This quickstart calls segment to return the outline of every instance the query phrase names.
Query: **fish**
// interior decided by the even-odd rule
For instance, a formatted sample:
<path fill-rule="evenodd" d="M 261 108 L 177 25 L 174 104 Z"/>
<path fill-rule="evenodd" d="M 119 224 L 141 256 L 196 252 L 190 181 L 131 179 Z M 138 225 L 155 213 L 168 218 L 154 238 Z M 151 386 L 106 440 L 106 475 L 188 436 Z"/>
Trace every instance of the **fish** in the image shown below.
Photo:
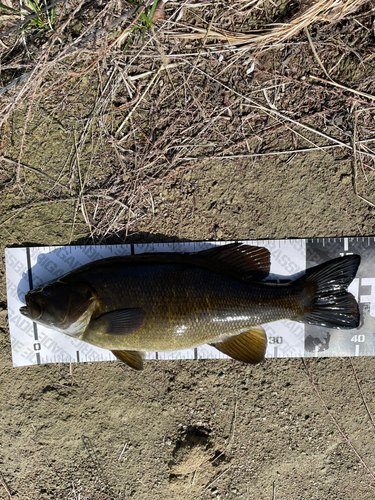
<path fill-rule="evenodd" d="M 354 278 L 360 263 L 360 255 L 347 255 L 333 259 L 306 270 L 304 274 L 289 276 L 286 283 L 276 284 L 266 280 L 270 272 L 271 254 L 267 248 L 239 243 L 230 243 L 194 253 L 152 253 L 106 258 L 89 263 L 51 282 L 29 291 L 25 296 L 26 305 L 20 308 L 20 313 L 34 322 L 48 327 L 80 340 L 111 351 L 117 358 L 136 370 L 143 369 L 144 352 L 172 351 L 197 347 L 203 344 L 209 344 L 234 359 L 245 363 L 256 364 L 264 359 L 267 346 L 267 338 L 262 324 L 284 319 L 330 328 L 351 329 L 359 327 L 360 315 L 357 300 L 347 289 Z"/>

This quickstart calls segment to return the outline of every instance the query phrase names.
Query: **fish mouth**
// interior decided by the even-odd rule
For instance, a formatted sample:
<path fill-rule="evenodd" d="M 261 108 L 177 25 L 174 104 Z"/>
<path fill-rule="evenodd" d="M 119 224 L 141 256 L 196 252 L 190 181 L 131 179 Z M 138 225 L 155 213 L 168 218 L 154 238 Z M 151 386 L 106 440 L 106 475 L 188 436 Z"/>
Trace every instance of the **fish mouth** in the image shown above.
<path fill-rule="evenodd" d="M 25 316 L 26 317 L 30 318 L 30 313 L 29 315 L 28 307 L 26 306 L 22 306 L 19 310 L 21 314 Z"/>
<path fill-rule="evenodd" d="M 27 304 L 26 306 L 22 306 L 19 310 L 22 315 L 32 320 L 36 320 L 38 319 L 42 316 L 43 312 L 43 308 L 35 301 L 30 301 L 26 300 Z"/>

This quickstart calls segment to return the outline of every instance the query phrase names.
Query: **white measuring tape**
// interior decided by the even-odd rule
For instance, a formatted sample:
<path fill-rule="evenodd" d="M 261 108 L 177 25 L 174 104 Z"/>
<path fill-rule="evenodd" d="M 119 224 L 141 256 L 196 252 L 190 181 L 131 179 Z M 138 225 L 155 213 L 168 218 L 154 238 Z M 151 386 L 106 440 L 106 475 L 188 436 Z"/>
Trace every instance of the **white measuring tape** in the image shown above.
<path fill-rule="evenodd" d="M 362 259 L 358 272 L 349 289 L 359 303 L 361 315 L 361 326 L 354 330 L 337 330 L 284 320 L 263 325 L 268 339 L 266 358 L 346 356 L 375 356 L 375 237 L 360 237 L 356 238 L 330 238 L 287 240 L 247 241 L 243 243 L 265 247 L 271 252 L 271 274 L 268 279 L 276 281 L 328 260 L 347 254 L 360 254 Z M 19 308 L 24 305 L 24 296 L 29 290 L 63 275 L 89 262 L 107 257 L 152 252 L 194 252 L 229 242 L 190 242 L 184 243 L 89 246 L 10 248 L 5 249 L 8 309 L 13 365 L 20 366 L 46 363 L 107 361 L 115 359 L 111 352 L 72 338 L 32 322 L 19 313 Z M 146 359 L 210 359 L 227 357 L 211 346 L 205 345 L 195 348 L 172 352 L 146 353 Z"/>

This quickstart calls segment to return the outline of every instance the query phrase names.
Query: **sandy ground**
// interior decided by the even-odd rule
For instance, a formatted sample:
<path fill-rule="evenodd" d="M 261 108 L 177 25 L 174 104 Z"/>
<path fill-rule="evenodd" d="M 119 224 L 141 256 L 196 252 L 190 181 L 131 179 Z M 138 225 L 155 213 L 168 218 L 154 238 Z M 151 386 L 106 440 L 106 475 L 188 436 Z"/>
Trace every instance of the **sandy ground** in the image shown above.
<path fill-rule="evenodd" d="M 254 367 L 231 361 L 149 361 L 140 374 L 117 362 L 13 368 L 7 322 L 4 267 L 2 271 L 0 313 L 0 499 L 22 500 L 197 499 L 292 500 L 373 500 L 375 492 L 374 360 L 369 358 L 268 360 Z M 22 162 L 50 175 L 57 184 L 25 168 L 21 170 L 20 184 L 16 186 L 15 165 L 2 162 L 0 247 L 26 245 L 57 245 L 72 242 L 130 242 L 288 238 L 375 235 L 373 168 L 355 162 L 350 148 L 316 149 L 328 141 L 303 129 L 304 139 L 280 122 L 251 109 L 245 112 L 238 94 L 230 101 L 226 90 L 219 91 L 212 82 L 192 79 L 189 85 L 172 95 L 172 86 L 141 105 L 133 119 L 158 148 L 150 146 L 135 129 L 124 129 L 124 141 L 115 153 L 113 132 L 124 118 L 111 110 L 84 140 L 78 170 L 72 159 L 88 112 L 100 98 L 103 82 L 95 75 L 72 84 L 67 94 L 42 94 L 36 99 L 22 144 Z M 276 101 L 279 111 L 302 120 L 305 112 L 325 115 L 310 125 L 351 145 L 355 109 L 353 93 L 334 95 L 331 87 L 306 86 L 300 78 L 301 61 L 319 74 L 319 68 L 305 42 L 295 44 L 287 75 L 296 79 Z M 279 71 L 279 63 L 289 50 L 288 46 L 259 58 L 263 67 L 251 82 L 242 67 L 221 74 L 224 83 L 246 94 L 261 86 L 280 83 L 262 71 Z M 363 76 L 360 62 L 349 51 L 336 78 L 355 87 L 362 76 L 366 92 L 372 93 L 374 69 L 366 65 Z M 27 109 L 20 107 L 9 120 L 3 155 L 17 161 Z M 372 105 L 358 98 L 357 134 L 362 138 L 371 137 L 374 128 Z M 220 126 L 212 125 L 209 133 L 199 126 L 225 105 L 231 108 Z M 333 33 L 323 26 L 316 40 L 327 40 L 327 50 L 333 50 L 329 37 L 346 37 L 345 25 Z M 196 129 L 176 126 L 173 138 L 164 136 L 171 120 L 176 124 L 184 112 Z M 104 194 L 132 206 L 127 212 L 113 202 L 96 206 L 95 193 Z M 191 140 L 184 154 L 205 159 L 178 163 L 179 146 L 187 136 Z M 229 151 L 228 156 L 262 152 L 264 157 L 213 159 L 216 153 Z M 89 225 L 78 203 L 84 181 Z M 267 156 L 271 151 L 290 151 L 313 146 L 314 151 Z M 228 60 L 210 68 L 218 78 Z M 163 124 L 157 129 L 155 108 L 159 111 Z M 185 98 L 188 87 L 195 99 Z M 192 109 L 198 100 L 206 106 Z M 145 62 L 137 71 L 149 70 Z M 141 81 L 142 92 L 148 82 Z"/>
<path fill-rule="evenodd" d="M 353 365 L 370 412 L 375 408 L 373 359 L 336 359 L 306 360 L 269 360 L 254 368 L 234 361 L 205 361 L 147 362 L 144 372 L 136 373 L 116 362 L 74 365 L 71 373 L 67 364 L 12 369 L 6 310 L 1 313 L 0 405 L 2 417 L 0 423 L 0 469 L 14 500 L 18 499 L 203 498 L 279 499 L 373 499 L 374 481 L 357 456 L 374 472 L 373 444 L 375 428 L 369 418 L 354 375 Z M 313 174 L 307 184 L 299 163 L 267 162 L 268 175 L 264 175 L 265 163 L 250 167 L 245 161 L 235 165 L 214 164 L 202 173 L 194 172 L 196 199 L 194 212 L 190 198 L 175 187 L 167 189 L 168 215 L 166 236 L 201 240 L 206 236 L 224 238 L 276 238 L 352 234 L 374 234 L 374 219 L 368 206 L 355 197 L 350 186 L 341 179 L 351 172 L 348 162 L 336 162 L 327 153 L 303 158 Z M 327 407 L 320 401 L 309 377 L 313 380 Z M 166 228 L 154 227 L 155 241 Z M 0 490 L 1 498 L 7 498 L 5 491 Z M 141 232 L 135 239 L 145 239 Z"/>

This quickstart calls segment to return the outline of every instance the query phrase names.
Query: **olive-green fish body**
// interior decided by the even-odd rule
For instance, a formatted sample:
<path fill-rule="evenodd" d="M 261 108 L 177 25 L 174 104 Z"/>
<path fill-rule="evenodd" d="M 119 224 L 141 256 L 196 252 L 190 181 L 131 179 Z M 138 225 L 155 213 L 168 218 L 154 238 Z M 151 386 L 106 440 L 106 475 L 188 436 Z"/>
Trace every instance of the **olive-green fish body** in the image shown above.
<path fill-rule="evenodd" d="M 230 244 L 193 254 L 149 254 L 110 258 L 88 264 L 62 277 L 54 282 L 38 288 L 26 294 L 26 306 L 20 309 L 21 313 L 38 323 L 46 325 L 66 334 L 111 351 L 120 359 L 137 369 L 142 367 L 140 351 L 169 351 L 195 347 L 208 343 L 234 358 L 245 362 L 256 363 L 263 359 L 266 348 L 266 335 L 260 325 L 282 319 L 287 319 L 336 328 L 355 328 L 359 322 L 358 303 L 346 289 L 355 276 L 360 260 L 357 255 L 338 258 L 310 269 L 302 276 L 282 285 L 271 284 L 264 281 L 270 270 L 270 252 L 264 248 L 238 244 Z"/>
<path fill-rule="evenodd" d="M 113 310 L 128 309 L 142 309 L 144 316 L 142 324 L 137 330 L 127 335 L 103 335 L 101 325 L 96 326 L 94 321 L 89 322 L 87 328 L 82 334 L 82 339 L 108 349 L 121 349 L 153 351 L 165 351 L 183 349 L 221 340 L 229 336 L 239 334 L 254 326 L 285 318 L 298 319 L 304 314 L 300 306 L 302 298 L 302 290 L 248 282 L 215 273 L 203 268 L 180 264 L 141 265 L 118 269 L 114 269 L 90 275 L 90 286 L 95 290 L 100 290 L 96 315 L 100 316 Z"/>

